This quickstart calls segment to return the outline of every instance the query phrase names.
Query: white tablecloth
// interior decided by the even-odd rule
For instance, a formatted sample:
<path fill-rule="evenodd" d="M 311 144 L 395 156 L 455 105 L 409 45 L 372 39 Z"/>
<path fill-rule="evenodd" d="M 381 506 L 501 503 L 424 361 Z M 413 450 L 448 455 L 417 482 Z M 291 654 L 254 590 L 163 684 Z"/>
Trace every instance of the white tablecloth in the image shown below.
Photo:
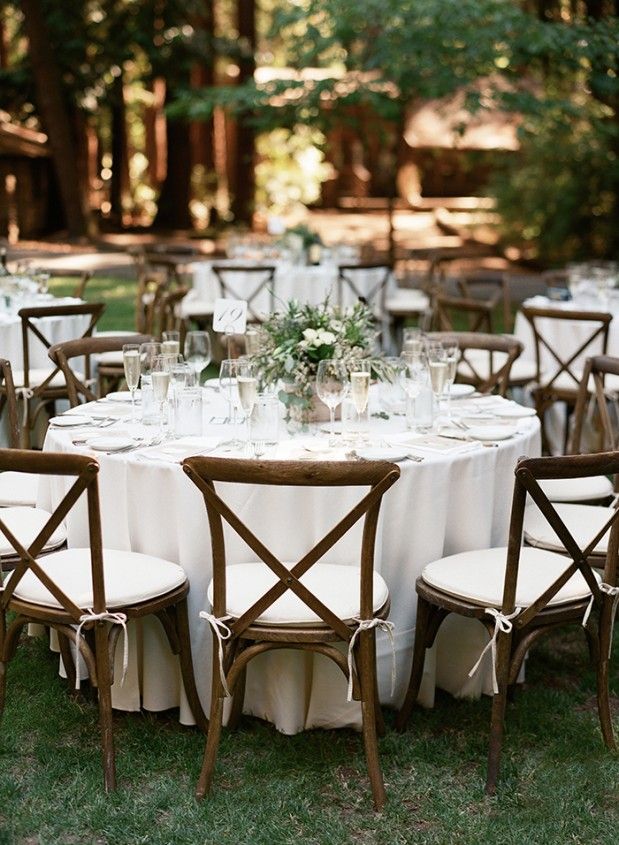
<path fill-rule="evenodd" d="M 0 313 L 0 356 L 7 358 L 11 363 L 14 370 L 23 370 L 23 348 L 22 343 L 21 320 L 17 315 L 10 315 L 6 313 Z M 89 317 L 82 315 L 74 316 L 41 318 L 38 322 L 41 332 L 49 339 L 52 344 L 79 337 L 88 324 Z M 30 367 L 35 368 L 52 367 L 45 347 L 37 337 L 30 336 Z M 39 302 L 34 302 L 32 307 L 36 307 L 79 304 L 83 301 L 75 298 L 52 299 L 48 298 Z"/>
<path fill-rule="evenodd" d="M 328 296 L 333 304 L 340 303 L 340 294 L 338 286 L 338 267 L 335 263 L 311 266 L 277 263 L 272 291 L 265 288 L 249 303 L 252 311 L 264 316 L 282 308 L 282 304 L 292 299 L 319 305 Z M 212 313 L 214 300 L 222 295 L 218 281 L 211 268 L 213 262 L 201 262 L 193 266 L 193 287 L 181 305 L 182 317 Z M 383 270 L 368 268 L 355 275 L 355 282 L 361 294 L 370 296 L 383 275 Z M 230 280 L 230 285 L 239 299 L 249 298 L 262 280 L 249 273 Z M 348 285 L 344 284 L 342 288 L 342 303 L 345 307 L 353 304 L 358 298 Z M 218 261 L 217 265 L 229 263 L 237 265 L 242 262 Z M 395 281 L 391 275 L 389 285 L 395 290 Z"/>
<path fill-rule="evenodd" d="M 423 462 L 402 461 L 400 481 L 385 495 L 377 538 L 376 565 L 389 586 L 392 604 L 390 618 L 394 623 L 397 670 L 396 690 L 391 696 L 391 650 L 386 636 L 377 637 L 380 701 L 397 706 L 405 693 L 409 674 L 416 609 L 415 579 L 429 561 L 460 551 L 506 544 L 515 463 L 519 456 L 540 454 L 539 426 L 535 418 L 520 422 L 518 434 L 490 449 L 478 444 L 454 444 L 455 453 L 427 454 Z M 198 615 L 207 605 L 206 592 L 211 576 L 211 552 L 205 508 L 201 496 L 176 463 L 151 460 L 143 454 L 109 455 L 98 453 L 104 543 L 110 547 L 154 554 L 182 564 L 190 580 L 189 609 L 192 644 L 198 684 L 204 703 L 208 705 L 211 661 L 211 631 Z M 311 727 L 360 726 L 359 704 L 346 702 L 346 683 L 340 672 L 328 659 L 291 651 L 278 651 L 253 660 L 248 672 L 245 712 L 273 721 L 281 732 L 292 733 Z M 356 500 L 358 492 L 344 490 L 274 489 L 241 486 L 231 489 L 231 504 L 284 561 L 298 559 Z M 133 711 L 141 706 L 155 711 L 181 705 L 180 721 L 191 722 L 191 716 L 181 692 L 177 662 L 170 656 L 164 636 L 155 620 L 147 620 L 131 630 L 131 665 L 124 687 L 114 684 L 114 706 Z M 488 690 L 484 672 L 468 679 L 468 672 L 488 638 L 484 628 L 474 620 L 457 620 L 456 630 L 446 625 L 428 659 L 420 700 L 427 705 L 433 704 L 435 682 L 457 695 L 477 695 Z M 58 451 L 89 451 L 71 444 L 76 435 L 50 428 L 44 449 Z M 69 545 L 80 546 L 87 542 L 85 509 L 69 522 Z M 56 479 L 41 486 L 40 504 L 47 507 L 59 501 L 67 481 Z M 348 542 L 332 551 L 326 560 L 343 563 L 358 549 L 359 535 L 354 533 Z M 248 560 L 248 553 L 234 537 L 227 545 L 229 563 Z M 376 420 L 377 436 L 384 436 L 404 427 L 401 416 L 388 421 Z M 205 423 L 222 410 L 211 402 L 205 408 Z M 210 425 L 207 433 L 225 435 L 221 426 Z M 108 412 L 110 403 L 99 405 L 101 415 Z M 300 448 L 285 442 L 280 450 Z"/>

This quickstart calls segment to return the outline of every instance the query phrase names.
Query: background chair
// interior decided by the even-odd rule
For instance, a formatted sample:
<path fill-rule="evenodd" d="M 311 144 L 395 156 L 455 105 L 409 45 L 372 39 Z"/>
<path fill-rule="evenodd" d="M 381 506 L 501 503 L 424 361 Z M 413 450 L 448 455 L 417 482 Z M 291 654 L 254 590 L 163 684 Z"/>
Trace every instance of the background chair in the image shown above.
<path fill-rule="evenodd" d="M 42 409 L 60 399 L 67 398 L 67 387 L 59 367 L 31 368 L 30 363 L 30 345 L 40 343 L 48 350 L 52 344 L 46 335 L 40 321 L 41 318 L 68 317 L 80 317 L 89 318 L 87 327 L 81 334 L 82 338 L 91 336 L 97 322 L 105 309 L 104 303 L 90 303 L 86 304 L 51 306 L 24 308 L 18 312 L 21 320 L 22 338 L 23 370 L 13 370 L 13 379 L 17 394 L 21 395 L 25 404 L 24 423 L 21 437 L 25 443 Z M 0 394 L 0 414 L 6 401 L 4 389 Z M 87 379 L 91 375 L 87 372 L 81 376 Z"/>
<path fill-rule="evenodd" d="M 126 343 L 139 344 L 151 341 L 152 337 L 148 335 L 139 335 L 133 334 L 129 336 L 121 335 L 116 336 L 94 337 L 88 337 L 56 344 L 50 348 L 48 353 L 50 358 L 63 374 L 67 388 L 67 397 L 72 408 L 84 402 L 96 401 L 99 397 L 80 377 L 80 372 L 72 367 L 72 362 L 77 358 L 88 360 L 92 356 L 113 352 L 122 352 L 122 348 Z"/>
<path fill-rule="evenodd" d="M 457 369 L 457 381 L 474 385 L 479 392 L 488 393 L 496 391 L 504 397 L 511 383 L 511 373 L 515 363 L 523 350 L 523 344 L 515 338 L 504 335 L 489 334 L 478 332 L 453 332 L 447 333 L 435 332 L 429 334 L 427 338 L 441 340 L 446 337 L 452 337 L 457 339 L 460 352 L 460 358 Z"/>
<path fill-rule="evenodd" d="M 611 531 L 603 578 L 591 568 L 588 558 L 600 535 L 583 547 L 575 540 L 539 486 L 540 479 L 581 477 L 618 472 L 619 454 L 614 452 L 590 456 L 571 456 L 522 460 L 517 464 L 508 547 L 465 552 L 447 557 L 428 564 L 417 582 L 418 605 L 413 662 L 408 691 L 397 721 L 399 730 L 405 727 L 419 691 L 426 649 L 432 646 L 442 621 L 451 613 L 477 619 L 485 625 L 491 638 L 487 651 L 492 645 L 493 698 L 486 791 L 491 794 L 495 791 L 499 768 L 507 694 L 516 681 L 525 655 L 541 636 L 559 625 L 586 623 L 585 631 L 596 667 L 598 712 L 604 741 L 609 748 L 615 748 L 609 702 L 608 675 L 612 628 L 615 611 L 619 541 L 618 510 L 611 510 L 601 532 Z M 565 555 L 534 548 L 523 548 L 521 541 L 527 495 L 536 503 L 544 517 L 557 533 Z M 594 606 L 598 614 L 589 612 Z"/>
<path fill-rule="evenodd" d="M 530 325 L 534 339 L 536 373 L 532 393 L 538 415 L 542 425 L 542 436 L 545 447 L 549 450 L 548 436 L 545 427 L 545 416 L 548 409 L 557 402 L 565 402 L 567 407 L 564 437 L 563 451 L 567 451 L 569 427 L 569 417 L 574 406 L 579 389 L 585 357 L 595 354 L 606 354 L 609 328 L 612 317 L 611 313 L 569 309 L 545 308 L 522 306 L 522 313 Z M 554 324 L 563 321 L 573 322 L 574 346 L 571 354 L 564 356 L 553 341 Z"/>
<path fill-rule="evenodd" d="M 509 275 L 498 271 L 479 269 L 465 272 L 456 279 L 456 283 L 460 292 L 465 299 L 479 299 L 492 306 L 493 313 L 499 311 L 502 319 L 502 330 L 506 333 L 511 331 L 513 327 L 513 322 L 510 291 Z"/>
<path fill-rule="evenodd" d="M 267 462 L 190 457 L 183 462 L 184 470 L 204 496 L 209 521 L 213 562 L 213 579 L 208 591 L 213 611 L 202 614 L 212 627 L 214 650 L 209 730 L 197 792 L 200 797 L 210 789 L 220 736 L 224 696 L 229 688 L 234 694 L 232 724 L 242 710 L 245 668 L 252 658 L 271 649 L 292 648 L 319 653 L 333 660 L 354 686 L 354 697 L 361 700 L 364 746 L 376 810 L 384 804 L 385 792 L 378 757 L 376 722 L 381 713 L 377 705 L 375 653 L 375 626 L 384 626 L 389 607 L 388 589 L 382 577 L 373 570 L 375 535 L 382 495 L 399 479 L 399 467 L 385 462 L 347 463 L 324 462 L 309 468 L 304 462 Z M 277 486 L 326 487 L 370 487 L 369 491 L 346 515 L 295 564 L 282 564 L 215 491 L 214 481 Z M 320 560 L 360 519 L 364 519 L 362 545 L 354 566 L 329 564 Z M 227 565 L 224 543 L 224 524 L 237 534 L 260 562 Z M 349 661 L 332 643 L 344 641 L 349 648 Z"/>
<path fill-rule="evenodd" d="M 98 693 L 105 790 L 113 790 L 116 784 L 111 698 L 113 678 L 113 659 L 119 636 L 127 621 L 152 614 L 160 619 L 173 653 L 178 654 L 186 693 L 198 726 L 205 728 L 206 724 L 195 686 L 188 633 L 186 602 L 189 585 L 182 567 L 165 560 L 133 552 L 105 550 L 102 546 L 98 491 L 98 463 L 91 457 L 66 454 L 41 453 L 16 450 L 0 450 L 0 469 L 73 478 L 67 494 L 34 537 L 21 542 L 13 536 L 4 511 L 0 510 L 0 535 L 12 545 L 18 562 L 0 594 L 1 627 L 0 632 L 0 715 L 5 701 L 6 666 L 14 655 L 22 628 L 30 622 L 47 625 L 72 642 L 88 668 L 91 683 Z M 87 498 L 89 537 L 89 548 L 62 550 L 40 557 L 41 550 L 83 495 Z M 69 662 L 65 666 L 71 679 L 76 678 Z"/>
<path fill-rule="evenodd" d="M 222 297 L 247 301 L 247 321 L 258 323 L 263 322 L 266 316 L 275 310 L 275 293 L 274 289 L 276 269 L 274 265 L 266 265 L 220 264 L 215 263 L 210 266 L 220 286 Z M 268 300 L 268 306 L 267 313 L 257 307 L 255 301 L 262 292 L 267 292 Z"/>
<path fill-rule="evenodd" d="M 0 476 L 0 507 L 22 506 L 35 507 L 38 493 L 38 476 L 23 473 L 3 472 Z M 7 420 L 8 444 L 10 448 L 16 449 L 20 447 L 21 440 L 17 401 L 12 375 L 11 364 L 7 359 L 0 358 L 0 388 L 5 405 Z"/>

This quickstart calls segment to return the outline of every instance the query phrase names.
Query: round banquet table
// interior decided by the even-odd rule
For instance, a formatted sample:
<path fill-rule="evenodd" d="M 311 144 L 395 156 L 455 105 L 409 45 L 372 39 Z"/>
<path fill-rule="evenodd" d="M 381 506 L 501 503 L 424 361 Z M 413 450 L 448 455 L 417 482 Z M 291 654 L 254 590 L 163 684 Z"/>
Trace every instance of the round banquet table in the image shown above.
<path fill-rule="evenodd" d="M 520 421 L 515 435 L 487 449 L 481 443 L 445 442 L 445 452 L 418 451 L 424 461 L 401 460 L 401 478 L 384 497 L 377 536 L 375 565 L 388 584 L 391 596 L 390 620 L 395 624 L 396 683 L 392 693 L 392 647 L 384 633 L 377 637 L 379 692 L 382 703 L 398 707 L 408 683 L 416 612 L 415 581 L 427 563 L 442 556 L 476 548 L 506 545 L 515 463 L 521 455 L 540 455 L 539 424 L 536 417 Z M 118 454 L 98 452 L 72 442 L 89 436 L 88 429 L 71 430 L 49 427 L 44 450 L 88 453 L 98 457 L 103 536 L 105 546 L 156 555 L 181 564 L 190 580 L 189 611 L 193 655 L 199 691 L 205 707 L 209 704 L 212 630 L 198 615 L 208 605 L 206 594 L 211 575 L 211 549 L 204 501 L 179 465 L 183 457 L 205 451 L 229 437 L 214 421 L 223 409 L 214 390 L 204 389 L 204 436 Z M 272 721 L 280 731 L 290 734 L 314 727 L 361 726 L 359 703 L 346 701 L 346 680 L 332 662 L 313 654 L 282 650 L 259 656 L 249 665 L 244 712 Z M 295 561 L 359 499 L 359 491 L 345 489 L 273 488 L 227 484 L 228 502 L 282 561 Z M 113 706 L 127 710 L 161 710 L 180 706 L 180 721 L 191 724 L 192 718 L 184 696 L 178 667 L 156 619 L 147 619 L 129 626 L 130 660 L 125 684 L 114 682 Z M 432 707 L 435 684 L 459 696 L 477 696 L 490 690 L 489 664 L 470 679 L 467 674 L 489 637 L 480 622 L 454 618 L 445 623 L 427 659 L 419 701 Z M 327 456 L 345 459 L 343 450 L 321 455 L 307 450 L 307 441 L 284 434 L 272 457 L 316 460 Z M 86 503 L 80 503 L 68 523 L 69 546 L 87 546 Z M 69 484 L 65 478 L 43 479 L 38 503 L 48 509 L 58 502 Z M 332 549 L 325 562 L 352 563 L 360 542 L 360 529 Z M 402 417 L 391 416 L 389 420 L 370 420 L 378 438 L 407 438 Z M 251 559 L 251 555 L 237 537 L 225 536 L 229 564 Z M 79 408 L 102 417 L 119 410 L 119 403 L 101 402 Z M 121 421 L 108 431 L 153 433 L 153 429 Z M 121 652 L 118 648 L 115 678 L 121 678 Z"/>

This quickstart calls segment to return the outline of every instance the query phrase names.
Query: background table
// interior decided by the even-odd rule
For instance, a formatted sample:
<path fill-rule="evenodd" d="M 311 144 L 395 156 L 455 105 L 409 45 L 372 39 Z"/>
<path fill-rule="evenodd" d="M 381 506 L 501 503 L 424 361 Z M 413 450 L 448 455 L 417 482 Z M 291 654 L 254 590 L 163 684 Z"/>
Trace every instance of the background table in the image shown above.
<path fill-rule="evenodd" d="M 391 695 L 391 648 L 385 635 L 378 636 L 378 671 L 381 702 L 398 706 L 408 682 L 416 609 L 415 579 L 429 561 L 460 551 L 506 544 L 513 482 L 513 470 L 519 455 L 540 453 L 539 424 L 536 418 L 521 422 L 522 432 L 492 449 L 469 443 L 469 450 L 447 455 L 427 455 L 423 462 L 402 461 L 400 479 L 384 498 L 376 545 L 376 566 L 389 586 L 392 604 L 390 618 L 394 623 L 397 673 L 396 691 Z M 211 576 L 211 549 L 203 499 L 176 463 L 163 463 L 132 453 L 125 455 L 97 455 L 101 465 L 100 488 L 104 542 L 107 546 L 157 555 L 182 564 L 190 579 L 189 609 L 191 636 L 199 690 L 205 704 L 210 700 L 211 630 L 197 615 L 207 606 L 206 592 Z M 359 704 L 346 702 L 346 682 L 332 662 L 313 655 L 283 650 L 255 658 L 248 670 L 245 712 L 273 721 L 286 734 L 313 727 L 360 726 Z M 270 489 L 239 485 L 231 488 L 231 505 L 283 560 L 299 559 L 316 537 L 326 532 L 359 494 L 349 490 Z M 155 620 L 148 620 L 131 630 L 130 670 L 124 687 L 114 684 L 114 707 L 159 710 L 181 705 L 180 721 L 191 722 L 191 715 L 182 695 L 178 667 Z M 484 628 L 476 620 L 462 620 L 456 631 L 446 627 L 428 658 L 421 695 L 422 703 L 432 706 L 435 681 L 456 695 L 479 695 L 484 687 L 484 672 L 468 679 L 468 672 L 488 638 Z M 72 445 L 72 436 L 66 430 L 49 429 L 44 449 L 58 451 L 89 451 Z M 359 533 L 354 531 L 348 541 L 333 548 L 327 562 L 349 563 L 358 549 Z M 42 487 L 40 504 L 49 508 L 66 490 L 66 479 L 56 479 Z M 87 542 L 85 513 L 69 522 L 69 545 L 82 546 Z M 231 536 L 226 545 L 230 564 L 252 558 L 237 538 Z M 379 437 L 403 425 L 400 417 L 376 422 Z M 212 399 L 207 406 L 206 419 L 223 409 Z M 222 427 L 210 426 L 211 434 Z"/>

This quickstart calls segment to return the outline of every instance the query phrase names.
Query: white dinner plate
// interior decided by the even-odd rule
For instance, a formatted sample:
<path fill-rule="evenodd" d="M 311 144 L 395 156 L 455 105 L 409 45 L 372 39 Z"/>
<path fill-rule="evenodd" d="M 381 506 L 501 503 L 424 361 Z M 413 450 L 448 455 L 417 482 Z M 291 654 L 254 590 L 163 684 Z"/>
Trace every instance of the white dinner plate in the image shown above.
<path fill-rule="evenodd" d="M 408 451 L 401 448 L 393 447 L 375 447 L 370 446 L 366 447 L 360 447 L 355 449 L 355 454 L 360 458 L 367 460 L 384 460 L 394 462 L 405 460 L 408 456 Z"/>
<path fill-rule="evenodd" d="M 496 441 L 508 439 L 516 433 L 517 429 L 513 426 L 499 425 L 501 426 L 483 425 L 481 426 L 473 426 L 469 427 L 467 433 L 470 438 L 481 441 Z"/>
<path fill-rule="evenodd" d="M 131 395 L 129 391 L 119 391 L 110 393 L 105 396 L 105 400 L 116 402 L 131 402 Z M 135 396 L 136 401 L 139 401 L 141 395 L 139 390 L 136 389 Z"/>
<path fill-rule="evenodd" d="M 122 436 L 101 436 L 89 439 L 85 442 L 86 447 L 98 451 L 112 452 L 127 449 L 137 444 L 133 438 Z"/>
<path fill-rule="evenodd" d="M 463 398 L 472 395 L 476 389 L 473 385 L 456 383 L 451 386 L 451 398 Z"/>
<path fill-rule="evenodd" d="M 494 410 L 494 415 L 499 418 L 514 419 L 532 417 L 536 415 L 536 412 L 534 408 L 519 405 L 514 403 L 509 405 L 499 406 Z"/>
<path fill-rule="evenodd" d="M 93 419 L 87 416 L 76 414 L 69 415 L 64 415 L 51 418 L 49 422 L 54 427 L 76 427 L 84 425 L 89 425 L 93 424 Z"/>

